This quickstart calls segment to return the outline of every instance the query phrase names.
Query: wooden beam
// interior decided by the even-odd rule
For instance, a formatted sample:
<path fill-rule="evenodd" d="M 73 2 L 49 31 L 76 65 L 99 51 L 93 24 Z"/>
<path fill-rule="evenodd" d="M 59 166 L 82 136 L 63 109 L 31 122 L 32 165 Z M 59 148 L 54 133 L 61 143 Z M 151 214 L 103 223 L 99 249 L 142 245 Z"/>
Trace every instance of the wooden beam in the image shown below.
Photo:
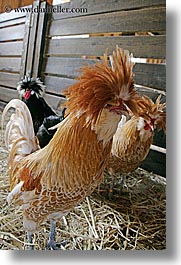
<path fill-rule="evenodd" d="M 165 65 L 157 64 L 152 64 L 146 63 L 148 64 L 142 63 L 136 63 L 133 69 L 135 76 L 134 78 L 136 83 L 137 84 L 154 88 L 160 89 L 165 91 L 166 89 L 166 67 Z"/>
<path fill-rule="evenodd" d="M 10 58 L 12 57 L 6 58 L 6 57 L 4 58 L 0 57 L 0 69 L 1 71 L 12 72 L 19 72 L 20 70 L 20 68 L 21 58 Z"/>
<path fill-rule="evenodd" d="M 22 53 L 23 41 L 18 41 L 16 42 L 10 42 L 0 43 L 0 56 L 21 56 Z"/>
<path fill-rule="evenodd" d="M 165 7 L 166 5 L 166 1 L 164 0 L 129 0 L 130 1 L 124 0 L 119 1 L 117 0 L 102 1 L 92 0 L 73 0 L 69 2 L 60 4 L 59 7 L 59 11 L 61 12 L 54 12 L 53 15 L 53 20 L 54 20 L 72 17 L 86 16 L 94 14 L 106 13 L 110 12 L 119 11 L 126 11 L 136 9 L 142 9 L 144 8 L 161 6 Z M 63 7 L 65 11 L 63 13 Z M 75 9 L 75 8 L 77 8 L 77 13 Z M 68 12 L 65 12 L 67 8 Z"/>
<path fill-rule="evenodd" d="M 121 36 L 115 37 L 109 36 L 111 37 L 92 37 L 88 38 L 64 39 L 50 39 L 48 48 L 47 53 L 49 55 L 65 55 L 90 56 L 101 56 L 105 53 L 105 48 L 108 48 L 109 55 L 114 50 L 116 45 L 123 48 L 128 50 L 133 53 L 134 57 L 143 58 L 165 58 L 166 54 L 166 36 Z"/>
<path fill-rule="evenodd" d="M 19 74 L 10 73 L 4 72 L 0 72 L 0 86 L 3 86 L 15 88 L 17 87 L 17 83 L 19 80 Z"/>
<path fill-rule="evenodd" d="M 74 34 L 83 34 L 107 32 L 140 32 L 138 31 L 144 32 L 155 31 L 157 32 L 162 31 L 166 32 L 166 12 L 165 8 L 159 7 L 154 8 L 147 8 L 139 10 L 122 11 L 107 13 L 102 13 L 97 15 L 93 15 L 81 17 L 70 18 L 59 20 L 52 20 L 49 36 L 58 36 Z"/>
<path fill-rule="evenodd" d="M 7 41 L 23 39 L 24 35 L 24 28 L 25 28 L 24 24 L 20 25 L 17 25 L 16 27 L 16 25 L 12 27 L 2 28 L 0 30 L 0 41 Z"/>
<path fill-rule="evenodd" d="M 35 44 L 34 58 L 32 74 L 34 77 L 41 76 L 42 67 L 44 50 L 45 41 L 47 25 L 47 20 L 48 14 L 45 12 L 41 12 L 39 15 L 37 27 L 36 41 Z M 40 3 L 40 7 L 43 11 L 43 9 L 47 9 L 48 5 L 46 2 L 42 2 Z"/>
<path fill-rule="evenodd" d="M 32 14 L 31 12 L 30 20 L 29 37 L 27 46 L 27 50 L 26 67 L 26 73 L 30 73 L 31 75 L 32 71 L 34 58 L 35 45 L 37 34 L 37 28 L 38 18 L 39 14 L 34 12 Z M 34 1 L 33 4 L 32 8 L 36 8 L 40 6 L 39 5 L 40 1 Z"/>

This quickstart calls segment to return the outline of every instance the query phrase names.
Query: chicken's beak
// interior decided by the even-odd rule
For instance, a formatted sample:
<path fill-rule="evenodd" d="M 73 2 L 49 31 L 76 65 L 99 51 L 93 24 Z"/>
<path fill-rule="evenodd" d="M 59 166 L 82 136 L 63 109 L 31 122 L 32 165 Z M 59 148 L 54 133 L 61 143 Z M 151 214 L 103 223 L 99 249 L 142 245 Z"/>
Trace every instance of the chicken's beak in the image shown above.
<path fill-rule="evenodd" d="M 125 103 L 122 101 L 121 101 L 119 105 L 112 106 L 110 107 L 110 111 L 115 113 L 119 115 L 125 115 L 127 117 L 129 114 L 129 110 Z"/>
<path fill-rule="evenodd" d="M 127 106 L 129 116 L 130 115 L 139 115 L 140 111 L 140 109 L 137 103 L 136 102 L 136 98 L 135 100 L 131 100 L 125 101 L 126 106 Z"/>

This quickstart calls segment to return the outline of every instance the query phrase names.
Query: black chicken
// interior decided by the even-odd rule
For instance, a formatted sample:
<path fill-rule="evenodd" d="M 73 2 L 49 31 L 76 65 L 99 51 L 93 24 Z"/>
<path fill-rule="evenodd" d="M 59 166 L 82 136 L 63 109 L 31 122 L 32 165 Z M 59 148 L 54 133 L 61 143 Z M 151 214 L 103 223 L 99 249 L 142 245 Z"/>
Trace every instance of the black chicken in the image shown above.
<path fill-rule="evenodd" d="M 65 107 L 62 112 L 62 116 L 59 117 L 59 116 L 52 115 L 45 118 L 44 119 L 42 125 L 40 126 L 36 135 L 39 140 L 39 143 L 40 147 L 43 147 L 47 145 L 52 138 L 55 133 L 57 129 L 49 129 L 59 123 L 64 119 L 65 109 Z"/>
<path fill-rule="evenodd" d="M 36 135 L 39 141 L 39 144 L 41 148 L 42 148 L 47 145 L 53 136 L 56 131 L 56 129 L 52 130 L 52 129 L 48 130 L 53 126 L 54 126 L 60 122 L 64 119 L 65 110 L 64 108 L 60 116 L 58 116 L 46 102 L 43 97 L 46 87 L 41 81 L 38 77 L 36 80 L 34 79 L 29 76 L 25 76 L 23 80 L 18 83 L 17 89 L 21 99 L 28 107 L 32 117 L 34 129 Z"/>

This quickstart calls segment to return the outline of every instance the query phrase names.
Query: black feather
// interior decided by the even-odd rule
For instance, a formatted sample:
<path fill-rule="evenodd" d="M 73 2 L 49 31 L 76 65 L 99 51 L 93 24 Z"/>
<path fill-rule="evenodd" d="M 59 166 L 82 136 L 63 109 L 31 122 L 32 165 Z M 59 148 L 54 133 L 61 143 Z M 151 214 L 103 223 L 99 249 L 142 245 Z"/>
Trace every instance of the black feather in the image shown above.
<path fill-rule="evenodd" d="M 57 124 L 63 120 L 64 119 L 65 109 L 62 112 L 61 116 L 58 116 L 46 102 L 42 96 L 41 95 L 43 91 L 44 93 L 44 87 L 45 87 L 42 82 L 38 79 L 34 80 L 35 79 L 28 77 L 30 76 L 26 76 L 23 80 L 18 83 L 18 87 L 17 90 L 18 90 L 22 100 L 27 106 L 28 107 L 32 117 L 34 129 L 34 131 L 37 136 L 39 141 L 40 147 L 43 147 L 47 145 L 53 136 L 56 131 L 57 130 L 47 130 L 51 127 Z M 31 92 L 28 97 L 25 96 L 27 91 Z"/>
<path fill-rule="evenodd" d="M 59 117 L 59 116 L 52 115 L 48 117 L 45 118 L 42 125 L 39 128 L 38 133 L 37 131 L 37 136 L 39 140 L 39 144 L 41 148 L 47 145 L 52 138 L 55 133 L 57 129 L 48 129 L 56 125 L 61 122 L 64 118 L 64 116 L 65 108 L 62 112 L 62 116 Z"/>

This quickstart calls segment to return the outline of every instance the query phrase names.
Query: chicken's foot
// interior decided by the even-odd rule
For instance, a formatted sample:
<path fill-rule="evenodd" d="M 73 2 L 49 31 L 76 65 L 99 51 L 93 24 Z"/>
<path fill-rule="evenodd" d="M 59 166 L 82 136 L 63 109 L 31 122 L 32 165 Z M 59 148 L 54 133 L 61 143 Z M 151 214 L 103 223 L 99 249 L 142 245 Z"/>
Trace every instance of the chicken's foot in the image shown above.
<path fill-rule="evenodd" d="M 34 250 L 33 239 L 33 234 L 31 232 L 27 232 L 27 236 L 28 240 L 29 250 Z"/>
<path fill-rule="evenodd" d="M 50 226 L 50 231 L 49 238 L 47 246 L 47 250 L 59 250 L 61 249 L 61 245 L 65 245 L 66 243 L 67 242 L 56 243 L 56 222 L 52 220 L 51 219 Z"/>

